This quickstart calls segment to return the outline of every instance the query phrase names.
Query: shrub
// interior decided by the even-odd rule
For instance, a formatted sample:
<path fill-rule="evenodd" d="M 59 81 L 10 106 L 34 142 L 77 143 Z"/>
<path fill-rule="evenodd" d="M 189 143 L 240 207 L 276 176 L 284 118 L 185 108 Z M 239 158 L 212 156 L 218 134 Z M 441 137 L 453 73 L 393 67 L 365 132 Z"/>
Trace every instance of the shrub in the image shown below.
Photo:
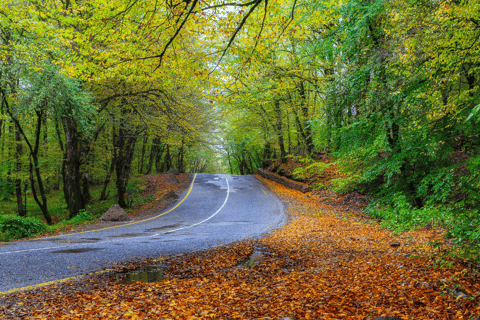
<path fill-rule="evenodd" d="M 297 178 L 302 179 L 310 179 L 315 176 L 319 176 L 323 175 L 324 171 L 331 165 L 323 162 L 313 162 L 315 163 L 309 165 L 305 167 L 299 167 L 295 169 L 293 173 Z"/>
<path fill-rule="evenodd" d="M 427 226 L 441 226 L 447 230 L 446 238 L 453 239 L 454 246 L 451 251 L 470 260 L 480 261 L 480 231 L 479 210 L 466 208 L 464 204 L 460 203 L 455 205 L 450 204 L 446 205 L 430 205 L 420 208 L 416 208 L 409 203 L 404 195 L 398 194 L 391 200 L 394 205 L 389 205 L 383 201 L 371 204 L 365 211 L 370 215 L 384 220 L 383 224 L 388 228 L 396 232 L 401 232 L 416 229 Z"/>
<path fill-rule="evenodd" d="M 47 230 L 47 226 L 44 222 L 32 217 L 23 217 L 8 215 L 6 216 L 0 216 L 0 232 L 4 233 L 4 237 L 14 239 L 19 239 L 36 235 L 46 231 Z"/>
<path fill-rule="evenodd" d="M 94 217 L 86 212 L 85 210 L 81 210 L 77 215 L 70 220 L 68 224 L 72 225 L 76 225 L 80 224 L 94 220 Z"/>
<path fill-rule="evenodd" d="M 10 197 L 14 192 L 14 184 L 7 181 L 4 181 L 0 180 L 0 201 L 6 200 L 10 199 Z"/>
<path fill-rule="evenodd" d="M 151 199 L 143 197 L 142 194 L 146 189 L 146 187 L 144 183 L 144 179 L 141 177 L 138 178 L 132 179 L 133 180 L 129 181 L 126 187 L 126 192 L 125 196 L 128 207 L 132 207 L 138 205 L 140 205 L 149 201 Z"/>
<path fill-rule="evenodd" d="M 359 179 L 360 181 L 360 176 L 356 174 L 354 174 L 341 178 L 332 179 L 330 183 L 330 190 L 331 188 L 334 192 L 341 193 L 348 193 L 358 189 Z"/>

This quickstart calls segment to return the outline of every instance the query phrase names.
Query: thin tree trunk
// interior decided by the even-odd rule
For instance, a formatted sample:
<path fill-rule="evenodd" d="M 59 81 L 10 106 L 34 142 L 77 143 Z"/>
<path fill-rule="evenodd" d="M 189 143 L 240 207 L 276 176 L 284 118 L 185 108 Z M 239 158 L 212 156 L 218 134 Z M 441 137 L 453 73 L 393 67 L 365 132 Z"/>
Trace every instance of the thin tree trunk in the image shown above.
<path fill-rule="evenodd" d="M 297 125 L 300 130 L 301 135 L 305 142 L 306 149 L 308 154 L 312 153 L 314 148 L 312 134 L 310 127 L 308 123 L 309 119 L 309 108 L 308 106 L 305 87 L 302 81 L 298 86 L 298 91 L 300 96 L 301 104 L 301 108 L 303 119 L 301 122 L 297 113 L 295 113 L 296 121 Z"/>
<path fill-rule="evenodd" d="M 143 171 L 144 161 L 146 150 L 146 145 L 148 141 L 148 137 L 146 133 L 145 132 L 144 137 L 142 148 L 140 163 L 138 173 L 140 173 L 140 175 Z"/>
<path fill-rule="evenodd" d="M 31 153 L 31 157 L 33 160 L 33 166 L 30 161 L 30 173 L 32 192 L 34 196 L 35 201 L 39 206 L 48 225 L 54 224 L 48 211 L 47 200 L 46 194 L 41 175 L 40 169 L 40 165 L 38 157 L 38 153 L 39 149 L 41 132 L 42 123 L 42 119 L 45 111 L 41 110 L 36 111 L 37 119 L 37 123 L 35 139 L 35 146 Z M 33 173 L 34 171 L 36 179 L 42 201 L 40 201 L 37 195 L 34 180 Z M 16 121 L 17 127 L 21 132 L 18 121 Z M 24 138 L 27 137 L 23 134 Z"/>
<path fill-rule="evenodd" d="M 172 168 L 172 163 L 170 149 L 168 143 L 166 146 L 166 153 L 163 161 L 160 167 L 159 167 L 157 162 L 156 171 L 157 174 L 161 173 L 166 172 Z"/>
<path fill-rule="evenodd" d="M 227 149 L 227 157 L 228 161 L 231 174 L 233 175 L 233 168 L 230 157 L 230 154 Z"/>
<path fill-rule="evenodd" d="M 104 181 L 103 186 L 99 200 L 100 201 L 102 201 L 107 199 L 107 196 L 106 191 L 112 176 L 115 168 L 116 159 L 115 155 L 112 159 L 109 170 L 106 176 Z"/>
<path fill-rule="evenodd" d="M 115 140 L 116 140 L 117 158 L 115 166 L 117 179 L 116 180 L 118 203 L 121 207 L 125 209 L 129 207 L 128 203 L 126 201 L 125 195 L 127 190 L 126 189 L 128 182 L 135 149 L 136 142 L 138 137 L 137 134 L 132 132 L 125 129 L 126 125 L 122 119 L 120 126 L 119 125 L 118 135 Z"/>
<path fill-rule="evenodd" d="M 83 200 L 85 205 L 89 203 L 92 199 L 92 197 L 89 189 L 88 174 L 84 174 L 82 180 L 82 192 Z"/>
<path fill-rule="evenodd" d="M 286 162 L 286 153 L 284 144 L 283 129 L 282 118 L 282 114 L 279 100 L 275 100 L 274 104 L 275 108 L 276 122 L 276 127 L 278 142 L 280 150 L 281 156 L 280 154 L 281 160 L 281 162 L 284 163 Z"/>
<path fill-rule="evenodd" d="M 177 157 L 177 168 L 180 173 L 184 173 L 185 172 L 184 163 L 184 140 L 182 137 L 182 143 L 179 149 Z"/>
<path fill-rule="evenodd" d="M 77 215 L 79 211 L 85 209 L 85 201 L 81 187 L 82 177 L 80 170 L 82 154 L 80 148 L 79 133 L 74 122 L 74 120 L 64 116 L 63 121 L 66 141 L 65 152 L 66 172 L 64 188 L 65 200 L 66 198 L 70 219 Z"/>
<path fill-rule="evenodd" d="M 151 174 L 153 167 L 154 162 L 156 165 L 156 169 L 160 165 L 159 162 L 161 157 L 158 156 L 159 152 L 161 156 L 162 152 L 163 154 L 163 150 L 164 149 L 160 150 L 161 137 L 157 136 L 152 140 L 152 145 L 150 150 L 149 161 L 147 167 L 146 173 L 144 174 Z"/>
<path fill-rule="evenodd" d="M 114 125 L 112 127 L 112 143 L 113 147 L 112 152 L 112 159 L 110 164 L 109 171 L 108 171 L 104 181 L 103 186 L 99 200 L 100 201 L 106 200 L 108 195 L 107 195 L 106 191 L 108 186 L 110 182 L 115 169 L 117 157 L 116 142 L 116 129 Z"/>
<path fill-rule="evenodd" d="M 21 143 L 22 142 L 21 135 L 17 127 L 15 130 L 15 134 L 16 150 L 15 154 L 16 160 L 16 172 L 17 176 L 15 180 L 15 190 L 18 214 L 21 216 L 26 216 L 26 212 L 25 208 L 23 204 L 22 193 L 22 181 L 19 176 L 22 170 L 21 158 L 23 154 L 23 147 Z"/>

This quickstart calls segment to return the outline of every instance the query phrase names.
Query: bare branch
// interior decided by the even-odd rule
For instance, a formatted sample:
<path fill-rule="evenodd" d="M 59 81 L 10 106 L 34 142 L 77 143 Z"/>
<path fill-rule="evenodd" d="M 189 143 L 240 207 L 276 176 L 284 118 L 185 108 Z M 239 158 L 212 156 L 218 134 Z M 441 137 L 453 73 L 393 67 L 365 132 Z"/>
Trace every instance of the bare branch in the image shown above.
<path fill-rule="evenodd" d="M 158 65 L 157 66 L 154 71 L 155 71 L 161 66 L 163 57 L 165 55 L 166 51 L 170 45 L 174 40 L 180 32 L 183 27 L 191 14 L 196 6 L 198 2 L 198 0 L 194 0 L 188 13 L 185 18 L 181 24 L 177 29 L 174 35 L 173 35 L 165 46 L 161 54 L 157 56 L 160 60 Z M 155 59 L 155 56 L 151 57 Z"/>
<path fill-rule="evenodd" d="M 248 18 L 259 5 L 263 0 L 256 0 L 254 5 L 253 6 L 247 13 L 243 18 L 242 20 L 231 37 L 226 47 L 223 51 L 222 55 L 218 61 L 215 67 L 212 71 L 211 73 L 213 73 L 219 65 L 221 61 L 222 61 L 228 50 L 231 46 L 236 37 L 239 32 L 243 27 Z"/>
<path fill-rule="evenodd" d="M 258 1 L 256 0 L 246 3 L 224 3 L 222 4 L 205 7 L 200 10 L 204 11 L 223 7 L 231 6 L 235 6 L 242 7 L 250 6 L 256 3 Z"/>

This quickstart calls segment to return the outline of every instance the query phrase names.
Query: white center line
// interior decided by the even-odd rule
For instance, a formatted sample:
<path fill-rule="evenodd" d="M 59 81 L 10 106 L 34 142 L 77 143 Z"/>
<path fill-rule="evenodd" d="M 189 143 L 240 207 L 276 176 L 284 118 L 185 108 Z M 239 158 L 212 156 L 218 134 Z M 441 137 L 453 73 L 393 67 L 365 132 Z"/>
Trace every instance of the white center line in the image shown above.
<path fill-rule="evenodd" d="M 147 236 L 142 236 L 131 238 L 133 240 L 137 240 L 142 238 L 146 238 L 158 236 L 162 234 L 170 233 L 189 228 L 199 225 L 209 220 L 218 214 L 224 207 L 229 197 L 230 189 L 229 184 L 226 178 L 225 179 L 227 186 L 227 194 L 225 199 L 221 207 L 213 214 L 207 218 L 197 223 L 191 225 L 176 229 L 154 234 Z M 47 250 L 52 249 L 69 248 L 87 245 L 92 243 L 86 243 L 82 244 L 76 243 L 71 243 L 75 246 L 67 245 L 61 246 L 37 248 L 33 249 L 27 249 L 14 251 L 4 252 L 0 252 L 0 255 L 28 252 Z M 95 244 L 111 243 L 116 242 L 125 241 L 124 239 L 118 240 L 113 240 L 97 242 Z"/>
<path fill-rule="evenodd" d="M 227 202 L 227 201 L 229 197 L 230 190 L 228 181 L 225 177 L 225 180 L 227 184 L 227 194 L 225 199 L 221 207 L 213 214 L 204 220 L 194 224 L 180 228 L 156 234 L 151 236 L 146 236 L 149 237 L 157 236 L 161 234 L 169 233 L 185 229 L 193 227 L 201 224 L 209 220 L 218 214 L 223 208 Z"/>

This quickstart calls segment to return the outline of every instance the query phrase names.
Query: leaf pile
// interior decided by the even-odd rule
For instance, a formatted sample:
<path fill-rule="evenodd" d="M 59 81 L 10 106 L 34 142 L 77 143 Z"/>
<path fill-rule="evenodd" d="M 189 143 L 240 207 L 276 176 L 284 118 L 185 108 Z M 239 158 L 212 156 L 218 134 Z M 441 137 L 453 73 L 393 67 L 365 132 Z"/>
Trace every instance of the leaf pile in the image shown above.
<path fill-rule="evenodd" d="M 174 190 L 179 195 L 183 190 L 187 189 L 191 180 L 191 175 L 183 173 L 176 176 L 180 183 L 169 183 L 170 175 L 168 174 L 152 174 L 144 176 L 145 181 L 144 185 L 146 190 L 142 193 L 142 197 L 152 199 L 152 201 L 133 207 L 131 212 L 128 214 L 131 216 L 143 216 L 155 213 L 164 209 L 171 205 L 171 202 L 162 203 L 162 196 Z"/>
<path fill-rule="evenodd" d="M 442 230 L 420 230 L 396 236 L 371 221 L 366 221 L 359 215 L 346 215 L 301 193 L 262 179 L 268 186 L 282 198 L 291 217 L 289 224 L 262 239 L 244 241 L 199 252 L 184 254 L 117 266 L 116 272 L 33 291 L 16 293 L 0 300 L 0 314 L 5 318 L 74 319 L 281 319 L 288 317 L 295 319 L 373 319 L 382 315 L 397 316 L 406 319 L 473 319 L 480 314 L 480 278 L 474 270 L 466 270 L 459 261 L 436 262 L 435 252 L 427 243 L 442 238 Z M 141 263 L 160 263 L 167 266 L 164 281 L 153 283 L 138 282 L 131 285 L 118 284 L 116 280 Z M 253 252 L 259 252 L 262 258 L 250 267 L 242 267 L 250 258 Z"/>
<path fill-rule="evenodd" d="M 324 153 L 317 153 L 311 158 L 296 156 L 287 157 L 284 163 L 279 160 L 275 161 L 267 160 L 265 164 L 266 166 L 265 170 L 274 174 L 304 183 L 312 189 L 311 197 L 315 198 L 336 208 L 348 210 L 353 209 L 359 209 L 367 206 L 367 201 L 369 197 L 357 191 L 358 187 L 357 184 L 350 180 L 355 177 L 349 176 L 341 172 L 339 166 L 332 160 L 332 156 Z M 341 192 L 335 192 L 335 189 L 340 189 Z M 341 185 L 342 182 L 348 185 Z"/>

